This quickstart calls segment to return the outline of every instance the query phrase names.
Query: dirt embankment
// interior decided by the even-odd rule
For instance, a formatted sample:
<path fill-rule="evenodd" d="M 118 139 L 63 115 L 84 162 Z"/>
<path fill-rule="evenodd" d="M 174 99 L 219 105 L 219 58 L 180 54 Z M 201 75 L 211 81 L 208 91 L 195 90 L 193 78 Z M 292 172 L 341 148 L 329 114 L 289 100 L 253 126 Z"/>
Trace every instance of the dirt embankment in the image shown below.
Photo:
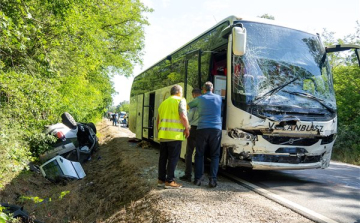
<path fill-rule="evenodd" d="M 129 138 L 133 138 L 134 134 L 126 128 L 112 126 L 108 120 L 103 120 L 97 127 L 101 146 L 98 152 L 83 167 L 87 175 L 84 179 L 56 185 L 46 180 L 38 172 L 24 173 L 15 179 L 0 192 L 0 201 L 24 206 L 26 210 L 38 220 L 48 223 L 94 223 L 102 222 L 107 223 L 130 222 L 300 222 L 312 222 L 307 219 L 277 204 L 223 178 L 219 177 L 219 187 L 212 189 L 208 188 L 206 181 L 204 186 L 198 187 L 190 183 L 179 182 L 184 184 L 184 189 L 168 190 L 156 187 L 157 177 L 158 147 L 145 142 L 140 143 L 129 142 Z M 177 177 L 183 174 L 184 163 L 180 160 L 176 173 Z"/>

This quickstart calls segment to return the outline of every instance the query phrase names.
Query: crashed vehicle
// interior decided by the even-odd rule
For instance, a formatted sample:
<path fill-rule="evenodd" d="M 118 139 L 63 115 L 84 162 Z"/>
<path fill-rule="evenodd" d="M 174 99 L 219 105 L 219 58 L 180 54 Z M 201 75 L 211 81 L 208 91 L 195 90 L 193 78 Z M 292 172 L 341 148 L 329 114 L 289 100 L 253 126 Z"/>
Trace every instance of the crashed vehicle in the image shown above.
<path fill-rule="evenodd" d="M 62 180 L 63 179 L 81 179 L 85 177 L 86 175 L 80 163 L 68 160 L 63 157 L 59 156 L 57 156 L 49 160 L 42 165 L 40 166 L 40 170 L 43 176 L 49 180 L 53 182 L 58 182 Z"/>
<path fill-rule="evenodd" d="M 146 139 L 159 142 L 156 121 L 159 106 L 169 95 L 171 87 L 176 83 L 184 88 L 183 95 L 188 101 L 192 100 L 192 90 L 203 86 L 206 81 L 211 81 L 214 86 L 213 92 L 223 97 L 221 155 L 220 166 L 239 167 L 270 170 L 283 169 L 304 169 L 327 168 L 330 162 L 331 155 L 337 132 L 337 112 L 332 72 L 328 60 L 327 53 L 349 50 L 354 51 L 353 58 L 359 60 L 359 52 L 360 46 L 347 44 L 324 47 L 319 35 L 301 30 L 268 19 L 229 16 L 188 43 L 164 58 L 137 76 L 133 81 L 130 99 L 130 116 L 129 129 L 136 134 L 137 139 Z M 184 158 L 186 151 L 186 143 L 183 143 L 180 157 Z M 171 131 L 182 131 L 180 129 L 168 130 Z"/>
<path fill-rule="evenodd" d="M 98 139 L 96 135 L 96 126 L 92 123 L 77 123 L 74 119 L 69 113 L 66 112 L 62 114 L 62 123 L 58 123 L 50 126 L 46 126 L 45 133 L 52 135 L 57 138 L 57 141 L 52 145 L 52 149 L 48 150 L 44 154 L 40 155 L 40 160 L 44 162 L 55 157 L 59 155 L 71 161 L 74 161 L 82 163 L 90 159 L 92 154 L 96 151 L 99 146 Z"/>

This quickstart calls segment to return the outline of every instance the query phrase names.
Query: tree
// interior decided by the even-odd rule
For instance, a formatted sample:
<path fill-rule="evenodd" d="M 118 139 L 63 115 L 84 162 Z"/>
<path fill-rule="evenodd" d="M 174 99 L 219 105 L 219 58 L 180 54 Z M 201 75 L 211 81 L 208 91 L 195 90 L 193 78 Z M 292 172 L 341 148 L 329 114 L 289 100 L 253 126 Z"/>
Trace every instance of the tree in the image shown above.
<path fill-rule="evenodd" d="M 116 111 L 119 112 L 124 112 L 129 113 L 129 109 L 130 105 L 129 101 L 125 101 L 127 100 L 120 102 L 118 106 L 117 107 Z"/>
<path fill-rule="evenodd" d="M 135 64 L 141 64 L 142 50 L 144 46 L 144 26 L 149 24 L 144 14 L 153 11 L 145 6 L 138 0 L 65 0 L 61 1 L 45 0 L 1 0 L 0 5 L 0 136 L 0 170 L 1 176 L 5 166 L 13 166 L 12 162 L 27 163 L 29 147 L 27 143 L 33 140 L 33 136 L 42 131 L 44 125 L 59 122 L 61 113 L 66 111 L 73 115 L 75 120 L 83 122 L 96 121 L 112 102 L 112 95 L 115 91 L 110 78 L 117 72 L 129 77 Z"/>
<path fill-rule="evenodd" d="M 266 13 L 267 14 L 264 14 L 260 16 L 257 17 L 262 18 L 273 20 L 275 20 L 275 17 Z"/>
<path fill-rule="evenodd" d="M 3 0 L 0 4 L 0 64 L 1 77 L 0 82 L 1 101 L 8 103 L 2 105 L 2 109 L 6 108 L 8 113 L 27 124 L 27 120 L 34 120 L 33 115 L 37 120 L 56 121 L 62 112 L 68 111 L 76 118 L 86 121 L 99 116 L 112 101 L 111 95 L 115 92 L 110 78 L 117 72 L 127 76 L 131 74 L 134 64 L 141 63 L 142 49 L 144 45 L 144 35 L 143 26 L 149 24 L 143 14 L 152 10 L 147 8 L 138 0 L 93 0 L 41 1 L 35 0 L 23 1 Z M 29 113 L 28 104 L 36 105 L 37 109 Z M 38 86 L 45 86 L 44 92 L 39 91 Z M 20 88 L 15 84 L 20 81 L 24 87 Z M 35 121 L 36 127 L 43 125 Z M 34 128 L 30 124 L 27 128 Z M 18 108 L 15 112 L 14 107 Z"/>

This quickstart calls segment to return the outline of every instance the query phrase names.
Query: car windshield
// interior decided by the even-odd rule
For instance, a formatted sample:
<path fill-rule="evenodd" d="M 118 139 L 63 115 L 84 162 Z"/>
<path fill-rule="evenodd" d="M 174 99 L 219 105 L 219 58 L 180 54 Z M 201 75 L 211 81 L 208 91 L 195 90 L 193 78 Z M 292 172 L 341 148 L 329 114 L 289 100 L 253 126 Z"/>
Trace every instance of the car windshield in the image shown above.
<path fill-rule="evenodd" d="M 250 111 L 255 107 L 269 108 L 274 107 L 281 108 L 285 111 L 290 109 L 291 111 L 335 113 L 336 108 L 336 104 L 330 68 L 326 60 L 324 64 L 321 61 L 325 52 L 323 47 L 317 36 L 304 32 L 292 29 L 271 25 L 242 21 L 243 24 L 247 31 L 247 50 L 245 56 L 237 56 L 233 55 L 232 62 L 232 100 L 234 105 L 245 110 Z"/>

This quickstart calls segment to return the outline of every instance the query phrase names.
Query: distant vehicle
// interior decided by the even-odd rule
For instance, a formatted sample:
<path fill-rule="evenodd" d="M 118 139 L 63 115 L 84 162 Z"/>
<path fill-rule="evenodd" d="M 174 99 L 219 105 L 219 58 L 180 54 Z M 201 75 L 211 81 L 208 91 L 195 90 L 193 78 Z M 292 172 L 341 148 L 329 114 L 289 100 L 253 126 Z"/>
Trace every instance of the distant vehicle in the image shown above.
<path fill-rule="evenodd" d="M 130 98 L 130 129 L 140 139 L 144 138 L 158 142 L 156 120 L 159 105 L 168 97 L 172 86 L 179 83 L 183 88 L 183 94 L 187 101 L 192 101 L 191 91 L 195 88 L 201 88 L 207 80 L 214 84 L 214 93 L 223 97 L 222 128 L 222 154 L 220 166 L 243 167 L 255 169 L 304 169 L 325 168 L 329 166 L 332 149 L 337 133 L 337 111 L 331 68 L 328 61 L 327 53 L 354 49 L 360 65 L 359 54 L 360 46 L 348 44 L 324 47 L 319 35 L 300 30 L 280 24 L 275 21 L 257 18 L 249 19 L 242 17 L 230 16 L 206 31 L 135 77 L 132 86 Z M 182 143 L 181 158 L 185 155 L 186 143 Z"/>
<path fill-rule="evenodd" d="M 119 113 L 119 117 L 118 121 L 119 119 L 119 124 L 126 124 L 127 123 L 126 119 L 123 118 L 128 115 L 125 113 L 127 112 L 123 112 L 123 111 Z"/>

